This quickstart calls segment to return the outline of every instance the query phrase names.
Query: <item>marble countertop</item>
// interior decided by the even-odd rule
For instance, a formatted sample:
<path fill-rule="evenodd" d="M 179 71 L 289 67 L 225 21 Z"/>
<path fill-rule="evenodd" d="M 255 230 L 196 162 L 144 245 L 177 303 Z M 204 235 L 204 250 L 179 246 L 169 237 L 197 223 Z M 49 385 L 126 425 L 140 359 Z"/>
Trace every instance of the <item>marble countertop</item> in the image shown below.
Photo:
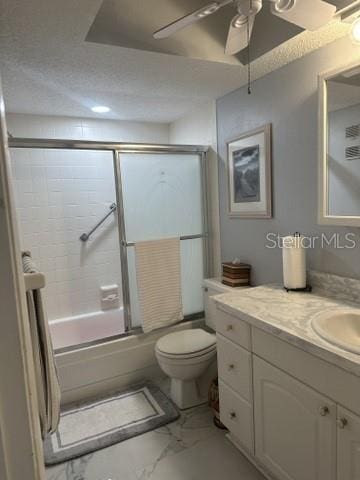
<path fill-rule="evenodd" d="M 350 372 L 360 376 L 360 355 L 345 351 L 325 341 L 312 329 L 311 322 L 316 315 L 327 310 L 340 310 L 346 308 L 355 308 L 360 310 L 360 305 L 339 290 L 338 297 L 331 291 L 331 298 L 322 288 L 315 288 L 312 293 L 287 292 L 279 285 L 266 285 L 229 293 L 221 294 L 213 297 L 219 308 L 231 314 L 239 317 L 250 324 L 279 338 L 299 348 L 338 366 Z"/>

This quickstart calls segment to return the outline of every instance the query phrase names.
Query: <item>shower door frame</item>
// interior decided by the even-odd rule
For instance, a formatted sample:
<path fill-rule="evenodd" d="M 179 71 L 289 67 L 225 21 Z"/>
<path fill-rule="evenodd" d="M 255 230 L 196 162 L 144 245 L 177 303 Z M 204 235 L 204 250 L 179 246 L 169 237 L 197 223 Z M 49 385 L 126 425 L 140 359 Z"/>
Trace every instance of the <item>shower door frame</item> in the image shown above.
<path fill-rule="evenodd" d="M 112 151 L 115 187 L 117 207 L 118 230 L 120 254 L 124 319 L 125 332 L 115 337 L 127 336 L 142 331 L 141 327 L 132 327 L 127 249 L 133 242 L 127 242 L 124 211 L 121 171 L 121 154 L 178 154 L 199 155 L 200 159 L 201 177 L 202 227 L 202 233 L 197 235 L 188 235 L 186 239 L 203 238 L 203 277 L 208 278 L 210 267 L 210 250 L 208 225 L 209 227 L 209 199 L 207 186 L 208 180 L 207 153 L 209 146 L 192 145 L 143 144 L 139 143 L 113 142 L 104 142 L 80 140 L 23 138 L 8 137 L 9 148 L 38 149 L 84 150 L 101 151 Z M 194 318 L 199 318 L 199 314 L 185 316 L 185 321 Z M 103 343 L 114 339 L 114 337 L 100 339 L 99 342 Z M 89 346 L 87 343 L 70 348 L 79 348 Z"/>

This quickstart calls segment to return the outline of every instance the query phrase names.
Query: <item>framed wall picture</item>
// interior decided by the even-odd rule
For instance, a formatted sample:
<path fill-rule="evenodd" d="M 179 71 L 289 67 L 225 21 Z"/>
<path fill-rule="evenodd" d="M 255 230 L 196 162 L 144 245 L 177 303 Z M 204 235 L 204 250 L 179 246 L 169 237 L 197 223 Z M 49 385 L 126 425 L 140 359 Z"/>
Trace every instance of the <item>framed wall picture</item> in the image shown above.
<path fill-rule="evenodd" d="M 233 217 L 250 218 L 272 218 L 272 183 L 271 160 L 271 123 L 267 125 L 249 132 L 245 133 L 238 137 L 227 142 L 227 160 L 229 203 L 229 216 Z"/>

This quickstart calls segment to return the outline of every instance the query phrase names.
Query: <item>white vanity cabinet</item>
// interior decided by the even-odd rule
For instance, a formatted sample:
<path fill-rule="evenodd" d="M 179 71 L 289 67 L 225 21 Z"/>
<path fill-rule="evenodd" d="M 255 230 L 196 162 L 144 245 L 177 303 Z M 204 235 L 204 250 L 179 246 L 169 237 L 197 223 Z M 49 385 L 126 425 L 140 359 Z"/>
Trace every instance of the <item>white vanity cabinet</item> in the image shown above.
<path fill-rule="evenodd" d="M 307 386 L 264 361 L 254 356 L 254 410 L 255 432 L 255 449 L 257 458 L 280 480 L 335 480 L 336 470 L 336 404 Z"/>
<path fill-rule="evenodd" d="M 236 439 L 248 453 L 254 454 L 253 396 L 251 340 L 250 326 L 244 322 L 222 311 L 218 311 L 216 317 L 217 345 L 219 384 L 219 392 L 221 408 L 220 414 L 220 418 L 222 422 L 233 434 Z"/>
<path fill-rule="evenodd" d="M 360 480 L 360 417 L 341 407 L 338 407 L 337 422 L 338 427 L 337 444 L 337 464 L 338 480 Z"/>
<path fill-rule="evenodd" d="M 279 480 L 360 480 L 360 378 L 277 337 L 251 325 L 242 319 L 241 311 L 237 317 L 218 308 L 216 320 L 218 344 L 218 359 L 220 410 L 220 418 L 229 430 L 230 438 L 269 478 Z"/>

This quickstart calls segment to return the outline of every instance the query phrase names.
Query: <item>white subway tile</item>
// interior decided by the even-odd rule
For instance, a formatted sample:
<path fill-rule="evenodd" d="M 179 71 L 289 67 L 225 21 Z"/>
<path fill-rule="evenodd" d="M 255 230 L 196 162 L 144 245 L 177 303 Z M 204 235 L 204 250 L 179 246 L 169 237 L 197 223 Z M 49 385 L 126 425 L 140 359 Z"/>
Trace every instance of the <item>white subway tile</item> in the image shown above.
<path fill-rule="evenodd" d="M 60 166 L 60 177 L 58 178 L 65 179 L 73 179 L 73 167 L 64 165 L 66 166 Z"/>
<path fill-rule="evenodd" d="M 46 177 L 49 179 L 59 179 L 61 178 L 60 174 L 61 170 L 59 166 L 49 166 L 51 167 L 46 167 Z"/>
<path fill-rule="evenodd" d="M 62 184 L 61 180 L 57 179 L 58 180 L 53 179 L 49 179 L 51 180 L 48 180 L 48 187 L 49 191 L 58 192 L 59 192 L 63 191 Z"/>
<path fill-rule="evenodd" d="M 58 206 L 62 204 L 63 202 L 63 193 L 58 191 L 50 191 L 48 194 L 48 205 L 51 206 Z"/>
<path fill-rule="evenodd" d="M 110 152 L 48 150 L 15 150 L 11 152 L 13 177 L 15 185 L 16 204 L 22 248 L 30 249 L 41 270 L 45 272 L 47 285 L 44 291 L 49 319 L 53 319 L 100 310 L 99 285 L 121 283 L 121 271 L 116 217 L 109 218 L 86 244 L 78 240 L 81 233 L 89 231 L 107 211 L 110 204 L 116 200 L 112 155 Z M 39 120 L 30 127 L 25 123 L 21 126 L 23 133 L 30 132 L 30 136 L 51 135 L 58 137 L 79 138 L 80 132 L 95 140 L 116 135 L 116 129 L 99 129 L 97 123 L 91 120 L 82 124 L 81 120 L 59 120 L 49 126 L 43 125 L 44 120 Z"/>
<path fill-rule="evenodd" d="M 46 178 L 46 172 L 45 167 L 41 166 L 30 166 L 31 176 L 32 180 L 45 180 Z"/>

